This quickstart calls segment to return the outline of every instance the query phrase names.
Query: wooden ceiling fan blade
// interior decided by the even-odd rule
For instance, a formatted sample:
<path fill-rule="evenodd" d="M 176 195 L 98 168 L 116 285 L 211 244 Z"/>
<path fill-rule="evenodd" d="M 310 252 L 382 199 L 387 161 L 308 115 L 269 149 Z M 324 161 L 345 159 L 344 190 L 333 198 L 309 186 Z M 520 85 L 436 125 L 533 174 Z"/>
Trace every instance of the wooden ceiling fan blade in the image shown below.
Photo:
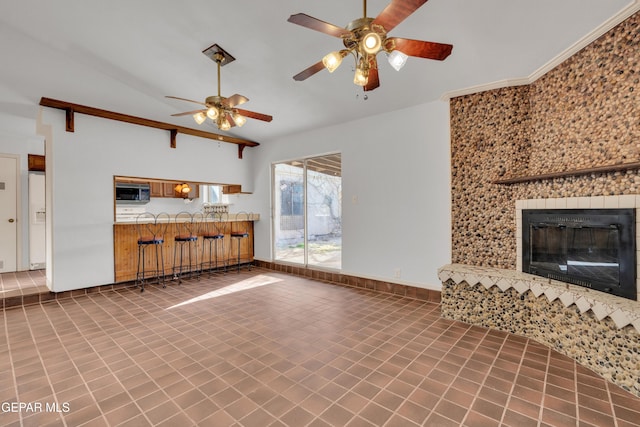
<path fill-rule="evenodd" d="M 394 44 L 396 49 L 405 54 L 411 56 L 437 60 L 444 60 L 449 56 L 452 50 L 453 46 L 448 44 L 400 38 L 394 37 L 389 37 L 386 42 Z"/>
<path fill-rule="evenodd" d="M 247 110 L 241 109 L 235 109 L 237 113 L 245 117 L 260 120 L 267 122 L 271 122 L 273 118 L 272 116 L 255 112 Z"/>
<path fill-rule="evenodd" d="M 197 110 L 179 113 L 173 114 L 170 116 L 177 117 L 191 115 L 193 115 L 199 113 L 199 112 L 206 113 L 207 110 L 205 109 L 199 109 L 201 110 Z"/>
<path fill-rule="evenodd" d="M 367 83 L 363 88 L 365 92 L 374 90 L 380 86 L 378 70 L 376 57 L 374 56 L 370 63 L 370 67 L 368 76 Z"/>
<path fill-rule="evenodd" d="M 290 16 L 287 21 L 295 24 L 339 38 L 348 37 L 354 34 L 350 31 L 345 29 L 310 16 L 303 13 L 299 13 Z"/>
<path fill-rule="evenodd" d="M 249 99 L 243 96 L 238 94 L 235 94 L 230 97 L 222 101 L 222 104 L 226 105 L 227 107 L 232 108 L 236 106 L 236 105 L 240 105 L 248 101 L 249 101 Z"/>
<path fill-rule="evenodd" d="M 372 24 L 382 25 L 387 32 L 389 32 L 414 12 L 428 0 L 392 0 L 390 4 L 373 20 Z"/>
<path fill-rule="evenodd" d="M 206 104 L 202 102 L 179 97 L 171 96 L 165 96 L 166 98 L 173 99 L 190 102 L 206 106 Z"/>
<path fill-rule="evenodd" d="M 325 67 L 322 61 L 320 61 L 315 64 L 311 66 L 294 76 L 294 80 L 299 81 L 303 81 L 325 68 Z"/>

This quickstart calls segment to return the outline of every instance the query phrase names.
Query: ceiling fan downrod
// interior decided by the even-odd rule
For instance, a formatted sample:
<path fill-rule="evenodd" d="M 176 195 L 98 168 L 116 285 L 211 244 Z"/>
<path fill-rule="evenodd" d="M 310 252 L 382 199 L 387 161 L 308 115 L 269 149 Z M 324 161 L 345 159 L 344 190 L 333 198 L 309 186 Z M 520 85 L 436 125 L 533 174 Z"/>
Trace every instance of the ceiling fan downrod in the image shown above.
<path fill-rule="evenodd" d="M 221 62 L 225 60 L 224 55 L 219 52 L 218 52 L 214 54 L 214 59 L 217 64 L 217 81 L 218 93 L 218 97 L 221 97 L 221 71 L 220 73 L 221 67 Z"/>

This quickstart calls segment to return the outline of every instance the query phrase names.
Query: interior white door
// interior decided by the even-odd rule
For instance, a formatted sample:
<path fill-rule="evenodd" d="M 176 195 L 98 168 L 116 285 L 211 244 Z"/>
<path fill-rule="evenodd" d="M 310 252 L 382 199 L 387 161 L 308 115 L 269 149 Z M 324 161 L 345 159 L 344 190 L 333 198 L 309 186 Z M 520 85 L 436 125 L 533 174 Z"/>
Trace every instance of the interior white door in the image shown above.
<path fill-rule="evenodd" d="M 16 158 L 0 156 L 0 272 L 11 272 L 16 271 L 17 267 L 17 172 L 18 162 Z"/>

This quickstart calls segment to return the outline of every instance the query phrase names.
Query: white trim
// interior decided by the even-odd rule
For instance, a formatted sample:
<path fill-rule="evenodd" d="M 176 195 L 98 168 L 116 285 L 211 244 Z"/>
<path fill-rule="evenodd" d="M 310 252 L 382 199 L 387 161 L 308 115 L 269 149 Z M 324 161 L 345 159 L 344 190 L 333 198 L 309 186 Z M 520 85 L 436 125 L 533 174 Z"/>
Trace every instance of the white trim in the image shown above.
<path fill-rule="evenodd" d="M 15 176 L 14 176 L 16 188 L 15 200 L 16 224 L 16 242 L 15 253 L 14 255 L 16 259 L 16 272 L 23 271 L 23 262 L 22 255 L 23 245 L 22 238 L 23 240 L 22 225 L 23 221 L 22 212 L 22 188 L 21 177 L 22 159 L 19 154 L 0 153 L 0 157 L 15 160 Z"/>
<path fill-rule="evenodd" d="M 541 77 L 596 40 L 610 30 L 640 10 L 640 0 L 633 0 L 629 5 L 590 32 L 552 59 L 526 77 L 502 80 L 460 89 L 450 91 L 443 94 L 440 99 L 446 101 L 456 97 L 473 94 L 506 87 L 519 86 L 531 84 Z"/>

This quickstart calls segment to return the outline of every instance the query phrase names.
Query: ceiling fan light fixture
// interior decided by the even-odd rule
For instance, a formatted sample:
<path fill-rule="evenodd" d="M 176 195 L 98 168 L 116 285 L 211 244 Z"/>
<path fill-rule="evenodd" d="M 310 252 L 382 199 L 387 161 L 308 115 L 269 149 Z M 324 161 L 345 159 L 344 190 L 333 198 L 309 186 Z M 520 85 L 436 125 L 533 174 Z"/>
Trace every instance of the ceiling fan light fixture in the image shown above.
<path fill-rule="evenodd" d="M 246 122 L 246 118 L 238 113 L 236 112 L 235 111 L 232 115 L 233 120 L 238 127 L 242 127 Z"/>
<path fill-rule="evenodd" d="M 340 65 L 345 55 L 342 51 L 334 51 L 324 56 L 322 60 L 323 64 L 327 70 L 331 73 L 337 69 Z"/>
<path fill-rule="evenodd" d="M 226 117 L 221 117 L 223 118 L 219 119 L 217 125 L 219 129 L 223 131 L 227 131 L 230 130 L 231 126 L 229 121 L 228 121 Z"/>
<path fill-rule="evenodd" d="M 214 107 L 209 107 L 206 113 L 207 118 L 208 117 L 212 120 L 216 120 L 219 114 L 218 110 Z"/>
<path fill-rule="evenodd" d="M 202 124 L 206 119 L 207 116 L 202 112 L 199 112 L 195 114 L 194 113 L 193 117 L 195 121 L 198 125 Z"/>
<path fill-rule="evenodd" d="M 358 67 L 355 72 L 354 79 L 354 84 L 358 85 L 359 86 L 365 86 L 368 82 L 368 70 L 363 70 L 362 68 Z"/>
<path fill-rule="evenodd" d="M 370 31 L 369 33 L 365 34 L 362 38 L 361 42 L 361 46 L 362 50 L 368 54 L 376 54 L 380 49 L 382 45 L 382 40 L 379 34 L 374 31 Z"/>
<path fill-rule="evenodd" d="M 389 63 L 396 71 L 400 71 L 404 66 L 407 61 L 408 57 L 409 56 L 398 50 L 394 50 L 386 55 Z"/>

